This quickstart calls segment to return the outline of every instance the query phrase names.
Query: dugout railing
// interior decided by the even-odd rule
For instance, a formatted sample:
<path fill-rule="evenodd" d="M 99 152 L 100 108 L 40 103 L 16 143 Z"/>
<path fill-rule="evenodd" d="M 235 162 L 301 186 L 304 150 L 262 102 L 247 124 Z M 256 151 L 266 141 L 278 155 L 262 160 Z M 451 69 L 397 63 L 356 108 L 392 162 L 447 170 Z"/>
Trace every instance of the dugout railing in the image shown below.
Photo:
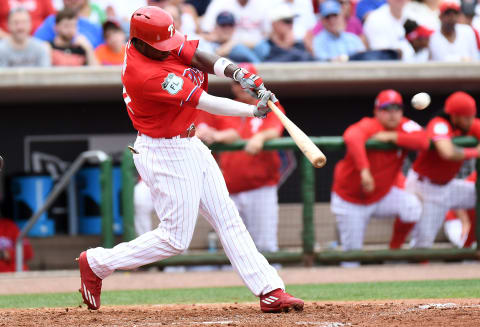
<path fill-rule="evenodd" d="M 413 261 L 436 260 L 478 260 L 478 253 L 476 249 L 436 248 L 430 249 L 409 249 L 391 250 L 387 249 L 373 250 L 350 251 L 328 250 L 315 251 L 315 231 L 314 216 L 315 194 L 315 169 L 308 160 L 302 154 L 298 167 L 301 178 L 300 189 L 303 206 L 302 211 L 302 233 L 301 237 L 302 243 L 301 250 L 283 251 L 264 254 L 271 263 L 294 264 L 303 263 L 308 266 L 315 264 L 332 264 L 344 261 L 377 262 L 403 260 Z M 137 177 L 130 150 L 126 149 L 123 155 L 121 166 L 123 191 L 122 200 L 124 231 L 123 238 L 125 242 L 135 238 L 133 193 Z M 183 254 L 155 263 L 156 266 L 198 265 L 220 265 L 229 263 L 228 259 L 223 252 L 210 253 L 206 251 Z M 312 141 L 324 151 L 328 152 L 345 151 L 345 146 L 342 136 L 326 136 L 324 137 L 311 137 Z M 293 140 L 289 137 L 285 137 L 265 142 L 264 150 L 299 150 Z M 242 140 L 231 144 L 215 144 L 211 146 L 212 151 L 218 152 L 242 150 L 247 142 Z M 369 140 L 366 148 L 373 149 L 386 150 L 396 148 L 393 144 Z M 459 137 L 454 139 L 455 144 L 463 147 L 474 146 L 478 143 L 474 137 Z M 480 191 L 479 179 L 476 183 L 477 195 L 477 204 L 480 199 Z M 476 239 L 480 239 L 480 224 L 476 224 Z M 480 171 L 480 161 L 476 162 L 475 170 Z M 113 239 L 113 236 L 106 236 L 106 239 Z M 477 219 L 480 212 L 477 210 Z"/>

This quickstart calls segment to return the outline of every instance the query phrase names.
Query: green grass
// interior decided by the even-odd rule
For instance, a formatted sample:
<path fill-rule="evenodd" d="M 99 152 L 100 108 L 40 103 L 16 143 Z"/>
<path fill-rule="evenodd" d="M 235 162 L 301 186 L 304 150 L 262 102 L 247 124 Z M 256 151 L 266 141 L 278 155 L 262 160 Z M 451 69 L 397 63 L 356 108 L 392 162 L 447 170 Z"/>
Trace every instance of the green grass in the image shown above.
<path fill-rule="evenodd" d="M 287 291 L 307 301 L 348 301 L 393 299 L 480 298 L 480 279 L 466 280 L 419 281 L 403 282 L 351 283 L 288 285 Z M 258 300 L 244 287 L 227 287 L 223 288 L 206 288 L 184 289 L 155 290 L 107 291 L 102 293 L 102 305 L 164 304 L 179 303 L 215 303 L 252 302 Z M 81 296 L 78 292 L 70 293 L 37 294 L 5 295 L 0 296 L 0 308 L 68 307 L 77 306 L 82 303 Z"/>

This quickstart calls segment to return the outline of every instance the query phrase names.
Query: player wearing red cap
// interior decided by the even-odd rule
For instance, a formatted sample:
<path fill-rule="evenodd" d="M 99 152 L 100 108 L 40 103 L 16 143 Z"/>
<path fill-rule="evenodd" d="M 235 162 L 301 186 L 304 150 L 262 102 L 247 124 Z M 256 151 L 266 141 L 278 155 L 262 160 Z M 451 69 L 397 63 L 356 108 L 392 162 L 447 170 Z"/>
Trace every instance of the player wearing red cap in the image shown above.
<path fill-rule="evenodd" d="M 263 252 L 274 252 L 278 250 L 277 230 L 278 226 L 278 204 L 277 187 L 280 177 L 280 159 L 277 151 L 262 151 L 264 142 L 282 135 L 284 128 L 279 119 L 274 115 L 270 115 L 263 119 L 252 117 L 223 117 L 206 114 L 207 118 L 203 117 L 203 122 L 199 126 L 199 138 L 208 143 L 218 142 L 225 143 L 231 143 L 239 139 L 248 140 L 244 151 L 223 152 L 220 156 L 220 167 L 223 173 L 230 195 L 241 215 L 258 249 Z M 244 91 L 237 83 L 233 83 L 231 89 L 237 101 L 249 104 L 255 103 L 256 99 Z M 257 75 L 255 67 L 251 64 L 241 64 L 240 66 Z M 276 105 L 282 110 L 282 106 Z"/>
<path fill-rule="evenodd" d="M 443 223 L 447 210 L 461 208 L 469 209 L 474 207 L 476 200 L 475 187 L 473 183 L 455 178 L 465 160 L 479 157 L 479 146 L 472 148 L 460 148 L 455 146 L 452 141 L 452 137 L 469 135 L 480 139 L 480 120 L 476 118 L 476 104 L 474 99 L 465 92 L 455 92 L 446 99 L 444 107 L 444 114 L 434 117 L 427 125 L 427 132 L 434 144 L 433 148 L 420 152 L 407 176 L 406 185 L 407 190 L 419 195 L 423 202 L 423 210 L 421 218 L 416 224 L 412 234 L 412 245 L 417 248 L 428 248 L 432 246 L 436 236 Z"/>
<path fill-rule="evenodd" d="M 146 233 L 131 241 L 120 244 L 111 249 L 98 247 L 81 253 L 79 260 L 82 298 L 90 309 L 99 309 L 102 280 L 118 269 L 128 270 L 185 252 L 192 238 L 197 217 L 199 212 L 206 218 L 218 234 L 226 254 L 244 282 L 255 295 L 260 297 L 261 310 L 265 312 L 277 312 L 303 309 L 304 302 L 286 293 L 284 284 L 276 271 L 258 251 L 229 195 L 220 170 L 209 150 L 195 135 L 195 128 L 193 124 L 200 109 L 213 114 L 264 118 L 268 113 L 267 100 L 278 101 L 270 91 L 266 90 L 260 77 L 239 67 L 227 59 L 198 50 L 198 41 L 187 41 L 183 35 L 176 31 L 171 15 L 158 7 L 143 7 L 134 12 L 131 19 L 130 39 L 126 47 L 125 60 L 122 73 L 123 95 L 129 116 L 138 134 L 134 147 L 133 159 L 140 176 L 149 187 L 160 224 L 157 229 Z M 207 94 L 207 73 L 214 73 L 218 76 L 234 78 L 244 89 L 257 93 L 260 100 L 254 106 Z"/>
<path fill-rule="evenodd" d="M 365 229 L 371 217 L 387 217 L 398 216 L 404 221 L 410 222 L 419 220 L 421 213 L 421 203 L 416 196 L 395 186 L 396 181 L 408 150 L 423 150 L 428 148 L 429 142 L 426 134 L 416 122 L 403 117 L 403 103 L 401 95 L 393 90 L 384 90 L 378 94 L 375 102 L 373 118 L 367 117 L 348 127 L 343 136 L 347 149 L 345 157 L 335 166 L 331 204 L 331 209 L 336 218 L 341 243 L 344 250 L 356 250 L 362 248 Z M 366 149 L 365 144 L 368 139 L 372 139 L 395 144 L 400 148 L 386 151 L 380 150 Z"/>

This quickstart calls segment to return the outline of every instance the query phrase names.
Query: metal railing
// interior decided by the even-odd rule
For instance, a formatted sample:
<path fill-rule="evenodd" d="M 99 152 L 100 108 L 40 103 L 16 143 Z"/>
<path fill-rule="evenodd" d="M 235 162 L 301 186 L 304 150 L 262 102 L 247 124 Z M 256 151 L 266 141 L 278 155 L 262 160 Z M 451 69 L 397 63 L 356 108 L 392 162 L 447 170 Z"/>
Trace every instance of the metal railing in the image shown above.
<path fill-rule="evenodd" d="M 318 253 L 314 252 L 315 240 L 314 212 L 315 198 L 315 169 L 305 157 L 301 155 L 300 164 L 302 183 L 301 189 L 303 206 L 302 217 L 303 226 L 302 235 L 302 252 L 286 252 L 266 253 L 265 255 L 270 262 L 289 263 L 302 262 L 310 266 L 313 262 L 322 263 L 334 263 L 342 261 L 361 261 L 366 262 L 388 260 L 449 260 L 453 258 L 460 259 L 478 259 L 480 242 L 477 242 L 477 250 L 469 249 L 426 249 L 394 250 L 354 251 L 346 252 L 326 250 Z M 125 230 L 134 230 L 133 189 L 135 182 L 134 165 L 130 151 L 126 149 L 123 157 L 122 164 L 123 198 L 123 222 Z M 154 264 L 160 266 L 181 265 L 216 264 L 228 264 L 228 258 L 223 254 L 202 253 L 204 254 L 186 254 L 166 259 Z M 310 137 L 312 141 L 324 151 L 345 151 L 345 144 L 341 136 L 327 136 L 325 137 Z M 298 150 L 297 146 L 289 136 L 268 141 L 264 145 L 264 150 L 272 150 L 291 149 Z M 242 150 L 246 143 L 243 139 L 230 144 L 215 144 L 210 147 L 215 152 Z M 373 140 L 368 140 L 366 146 L 370 149 L 379 149 L 386 150 L 398 148 L 394 144 L 381 142 Z M 456 137 L 453 141 L 457 146 L 468 147 L 477 145 L 478 141 L 472 137 Z M 124 234 L 124 240 L 129 241 L 135 237 L 135 232 Z M 480 177 L 476 183 L 477 195 L 477 201 L 480 201 Z M 476 238 L 480 241 L 480 224 L 476 224 Z M 476 170 L 480 172 L 480 160 L 477 160 Z M 477 221 L 480 221 L 480 210 L 477 210 Z"/>
<path fill-rule="evenodd" d="M 55 185 L 44 203 L 28 221 L 22 229 L 16 241 L 16 271 L 20 273 L 23 269 L 23 244 L 24 238 L 44 212 L 50 208 L 50 207 L 69 183 L 71 179 L 87 160 L 91 158 L 96 158 L 101 164 L 101 174 L 102 196 L 101 202 L 102 228 L 103 236 L 105 245 L 113 246 L 113 216 L 112 193 L 112 162 L 110 158 L 105 152 L 95 150 L 83 152 L 72 164 Z"/>

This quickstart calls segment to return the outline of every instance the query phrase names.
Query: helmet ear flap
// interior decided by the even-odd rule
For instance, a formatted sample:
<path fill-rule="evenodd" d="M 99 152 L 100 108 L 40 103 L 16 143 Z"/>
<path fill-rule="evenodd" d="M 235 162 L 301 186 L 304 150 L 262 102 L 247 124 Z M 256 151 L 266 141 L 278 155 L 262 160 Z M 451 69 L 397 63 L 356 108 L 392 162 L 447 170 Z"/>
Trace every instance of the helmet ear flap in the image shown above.
<path fill-rule="evenodd" d="M 137 38 L 154 48 L 160 51 L 169 51 L 177 48 L 185 41 L 185 37 L 176 30 L 172 16 L 164 10 L 155 6 L 147 6 L 138 9 L 132 14 L 130 24 L 130 40 Z"/>

